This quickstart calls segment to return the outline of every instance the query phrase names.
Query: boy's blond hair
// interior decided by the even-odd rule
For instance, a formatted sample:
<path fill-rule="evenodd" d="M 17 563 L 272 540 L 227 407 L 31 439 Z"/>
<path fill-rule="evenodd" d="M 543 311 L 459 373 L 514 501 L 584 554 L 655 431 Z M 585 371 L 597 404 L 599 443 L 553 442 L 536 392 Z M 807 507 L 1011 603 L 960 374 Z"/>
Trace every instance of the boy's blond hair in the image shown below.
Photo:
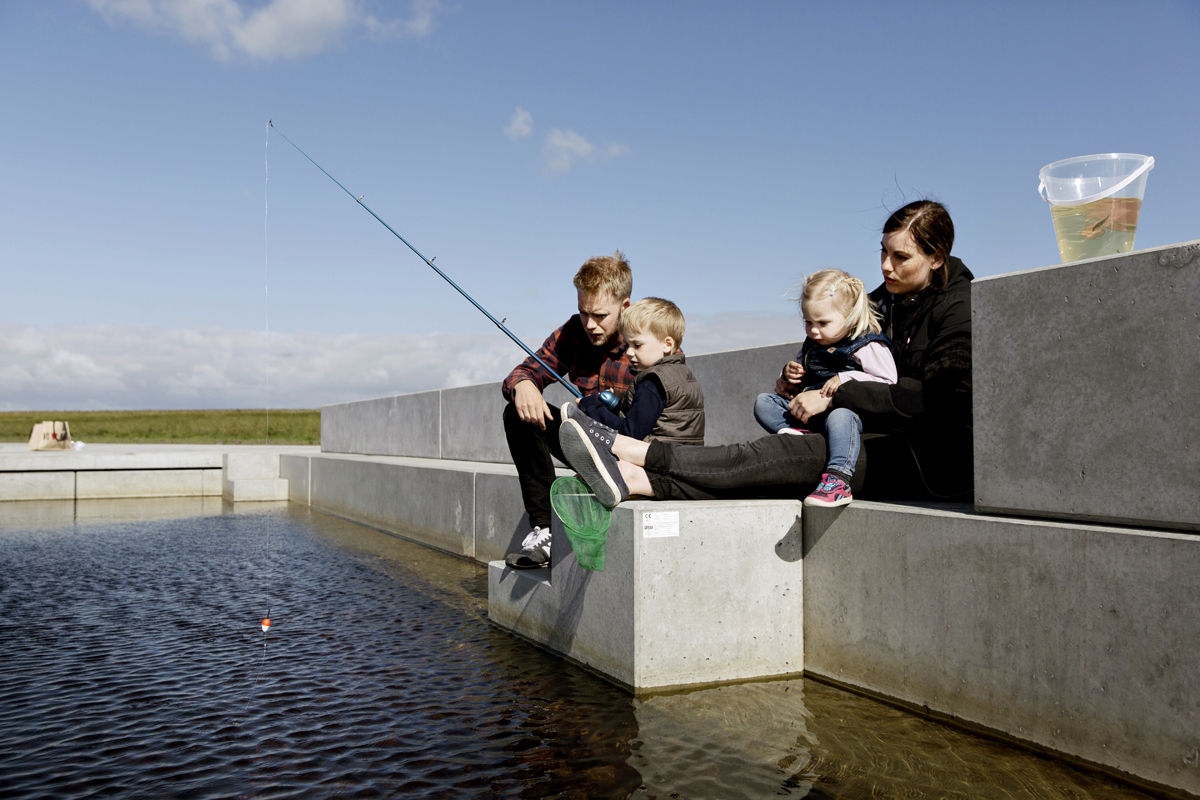
<path fill-rule="evenodd" d="M 869 331 L 873 333 L 882 333 L 882 328 L 879 319 L 879 313 L 866 291 L 862 281 L 841 270 L 835 269 L 826 269 L 814 273 L 805 280 L 801 297 L 801 304 L 815 300 L 831 299 L 838 312 L 844 315 L 849 326 L 848 338 L 856 339 Z"/>
<path fill-rule="evenodd" d="M 632 273 L 628 262 L 620 250 L 616 250 L 611 256 L 599 256 L 588 259 L 579 269 L 574 277 L 573 282 L 578 291 L 591 295 L 608 295 L 616 301 L 622 301 L 630 297 L 632 292 Z"/>
<path fill-rule="evenodd" d="M 676 348 L 680 348 L 684 335 L 686 326 L 683 314 L 673 302 L 661 298 L 647 297 L 634 303 L 624 310 L 619 323 L 619 329 L 624 339 L 647 331 L 662 341 L 669 337 L 673 340 Z"/>

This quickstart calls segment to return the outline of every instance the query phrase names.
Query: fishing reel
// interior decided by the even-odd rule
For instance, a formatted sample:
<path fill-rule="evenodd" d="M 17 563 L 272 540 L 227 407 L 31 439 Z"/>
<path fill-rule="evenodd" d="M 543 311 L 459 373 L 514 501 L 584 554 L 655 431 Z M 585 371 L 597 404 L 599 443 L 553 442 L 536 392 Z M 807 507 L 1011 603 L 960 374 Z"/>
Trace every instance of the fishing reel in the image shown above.
<path fill-rule="evenodd" d="M 607 389 L 599 392 L 599 398 L 609 411 L 615 412 L 620 404 L 620 399 L 617 394 Z"/>

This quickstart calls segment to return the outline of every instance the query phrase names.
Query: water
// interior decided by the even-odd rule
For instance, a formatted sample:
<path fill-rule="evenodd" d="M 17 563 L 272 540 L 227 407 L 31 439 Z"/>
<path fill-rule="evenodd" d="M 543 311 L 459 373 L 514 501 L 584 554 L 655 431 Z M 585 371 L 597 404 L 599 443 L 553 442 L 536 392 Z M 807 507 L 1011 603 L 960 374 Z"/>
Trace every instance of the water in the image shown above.
<path fill-rule="evenodd" d="M 1133 248 L 1142 200 L 1134 198 L 1109 198 L 1078 206 L 1051 206 L 1052 216 L 1063 263 L 1088 258 L 1130 252 Z"/>
<path fill-rule="evenodd" d="M 156 519 L 116 520 L 92 507 L 38 503 L 23 522 L 10 502 L 0 505 L 0 789 L 1 797 L 233 798 L 720 798 L 800 797 L 1139 798 L 1146 796 L 1098 775 L 950 728 L 810 680 L 761 682 L 638 699 L 487 623 L 485 569 L 298 506 L 237 514 L 210 504 L 179 519 L 155 504 Z M 270 606 L 273 625 L 264 638 L 259 623 Z"/>

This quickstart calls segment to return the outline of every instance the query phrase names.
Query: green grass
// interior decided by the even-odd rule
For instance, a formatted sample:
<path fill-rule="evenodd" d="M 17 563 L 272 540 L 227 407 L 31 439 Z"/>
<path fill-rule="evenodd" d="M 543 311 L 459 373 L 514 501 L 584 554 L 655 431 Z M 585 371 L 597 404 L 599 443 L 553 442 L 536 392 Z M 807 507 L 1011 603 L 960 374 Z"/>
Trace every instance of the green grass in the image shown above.
<path fill-rule="evenodd" d="M 269 411 L 269 433 L 267 429 L 267 411 L 253 410 L 113 411 L 52 411 L 0 412 L 0 442 L 28 442 L 34 424 L 46 420 L 64 420 L 69 423 L 72 439 L 90 443 L 262 444 L 293 445 L 320 444 L 320 410 L 279 409 Z"/>

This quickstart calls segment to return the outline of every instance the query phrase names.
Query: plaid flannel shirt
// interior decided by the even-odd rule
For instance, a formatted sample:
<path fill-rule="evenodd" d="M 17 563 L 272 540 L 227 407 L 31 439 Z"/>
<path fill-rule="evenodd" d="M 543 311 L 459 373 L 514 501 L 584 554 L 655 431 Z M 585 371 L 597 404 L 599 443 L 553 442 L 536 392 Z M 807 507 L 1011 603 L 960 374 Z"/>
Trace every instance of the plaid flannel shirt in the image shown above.
<path fill-rule="evenodd" d="M 537 351 L 537 355 L 553 370 L 569 380 L 586 396 L 609 389 L 622 397 L 634 381 L 633 369 L 625 351 L 626 346 L 618 333 L 606 346 L 596 347 L 586 334 L 578 315 L 574 315 L 561 327 L 552 333 Z M 515 385 L 524 380 L 531 380 L 541 391 L 556 380 L 532 357 L 526 359 L 513 370 L 503 383 L 502 389 L 504 398 L 511 402 Z"/>

